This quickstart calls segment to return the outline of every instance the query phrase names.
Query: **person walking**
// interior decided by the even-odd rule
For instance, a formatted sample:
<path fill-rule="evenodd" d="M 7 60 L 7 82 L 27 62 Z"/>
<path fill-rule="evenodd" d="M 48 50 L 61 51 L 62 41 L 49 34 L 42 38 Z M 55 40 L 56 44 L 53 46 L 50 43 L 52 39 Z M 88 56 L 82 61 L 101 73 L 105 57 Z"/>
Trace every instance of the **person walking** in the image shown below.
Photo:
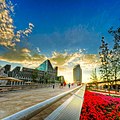
<path fill-rule="evenodd" d="M 55 84 L 53 84 L 53 90 L 55 88 Z"/>
<path fill-rule="evenodd" d="M 60 83 L 60 88 L 63 88 L 63 83 Z"/>
<path fill-rule="evenodd" d="M 70 82 L 68 85 L 69 89 L 70 87 Z"/>

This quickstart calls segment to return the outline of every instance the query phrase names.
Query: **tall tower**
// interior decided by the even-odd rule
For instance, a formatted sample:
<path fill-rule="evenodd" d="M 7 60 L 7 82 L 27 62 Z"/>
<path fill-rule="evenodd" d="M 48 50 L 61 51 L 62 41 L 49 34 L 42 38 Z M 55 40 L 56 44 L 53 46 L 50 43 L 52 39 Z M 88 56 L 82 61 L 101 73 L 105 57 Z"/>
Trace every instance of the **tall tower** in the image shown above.
<path fill-rule="evenodd" d="M 82 70 L 79 64 L 75 66 L 74 65 L 73 72 L 73 79 L 75 83 L 80 84 L 82 83 Z"/>

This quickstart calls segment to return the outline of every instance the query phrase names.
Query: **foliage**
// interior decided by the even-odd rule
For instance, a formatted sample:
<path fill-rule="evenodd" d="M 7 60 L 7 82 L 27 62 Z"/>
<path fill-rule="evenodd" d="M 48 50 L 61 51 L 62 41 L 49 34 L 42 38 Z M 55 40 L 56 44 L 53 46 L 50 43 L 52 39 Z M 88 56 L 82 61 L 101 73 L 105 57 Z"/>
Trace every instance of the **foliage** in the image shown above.
<path fill-rule="evenodd" d="M 97 93 L 86 91 L 85 93 L 84 100 L 81 113 L 80 118 L 80 120 L 102 120 L 100 119 L 105 120 L 120 120 L 120 98 L 115 98 L 110 96 L 106 96 L 102 94 L 98 93 Z"/>
<path fill-rule="evenodd" d="M 44 79 L 46 84 L 49 82 L 50 76 L 47 72 L 44 74 Z"/>
<path fill-rule="evenodd" d="M 93 81 L 91 82 L 98 82 L 98 80 L 96 72 L 96 67 L 94 71 L 92 71 L 90 79 Z"/>
<path fill-rule="evenodd" d="M 32 75 L 33 82 L 37 82 L 36 79 L 38 76 L 38 70 L 36 69 L 34 69 Z"/>
<path fill-rule="evenodd" d="M 95 84 L 98 89 L 98 83 L 97 85 L 98 79 L 96 72 L 96 67 L 94 71 L 92 71 L 90 79 L 91 79 L 91 82 Z"/>
<path fill-rule="evenodd" d="M 113 84 L 113 80 L 114 80 L 116 85 L 116 81 L 119 77 L 120 79 L 120 27 L 115 30 L 113 30 L 113 27 L 111 27 L 108 32 L 114 37 L 114 41 L 113 39 L 114 42 L 113 47 L 110 51 L 108 48 L 108 44 L 106 42 L 105 44 L 104 37 L 102 37 L 102 45 L 100 47 L 101 52 L 99 52 L 100 57 L 101 61 L 100 72 L 101 72 L 101 76 L 103 79 L 104 80 L 109 82 L 109 84 Z M 117 92 L 117 88 L 116 86 L 116 90 Z"/>
<path fill-rule="evenodd" d="M 111 51 L 111 55 L 112 57 L 111 58 L 112 70 L 114 74 L 113 73 L 114 77 L 114 80 L 117 80 L 117 78 L 120 72 L 120 28 L 117 28 L 117 30 L 113 30 L 113 27 L 111 27 L 108 32 L 114 37 L 114 42 L 113 49 Z"/>
<path fill-rule="evenodd" d="M 101 41 L 102 43 L 100 47 L 101 52 L 100 50 L 99 54 L 101 62 L 100 71 L 102 79 L 105 81 L 111 82 L 112 78 L 112 76 L 113 76 L 111 72 L 112 66 L 110 66 L 111 60 L 110 52 L 108 48 L 108 43 L 105 43 L 104 38 L 103 36 Z"/>

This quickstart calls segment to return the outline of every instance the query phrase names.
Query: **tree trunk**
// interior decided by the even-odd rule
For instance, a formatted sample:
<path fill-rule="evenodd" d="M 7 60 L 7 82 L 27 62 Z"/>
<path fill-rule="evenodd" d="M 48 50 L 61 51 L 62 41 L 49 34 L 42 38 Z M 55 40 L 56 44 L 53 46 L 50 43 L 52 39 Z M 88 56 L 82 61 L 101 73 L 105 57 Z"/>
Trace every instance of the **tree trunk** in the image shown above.
<path fill-rule="evenodd" d="M 117 68 L 115 68 L 115 93 L 117 93 Z"/>

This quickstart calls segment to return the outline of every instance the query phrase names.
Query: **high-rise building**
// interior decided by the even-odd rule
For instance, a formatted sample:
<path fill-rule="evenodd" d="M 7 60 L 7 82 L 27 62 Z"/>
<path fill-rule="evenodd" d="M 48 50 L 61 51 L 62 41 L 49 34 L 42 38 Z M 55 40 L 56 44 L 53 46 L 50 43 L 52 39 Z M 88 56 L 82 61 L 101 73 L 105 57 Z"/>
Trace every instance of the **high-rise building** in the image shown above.
<path fill-rule="evenodd" d="M 74 65 L 73 72 L 73 79 L 75 83 L 80 84 L 82 83 L 82 70 L 79 64 L 75 66 Z"/>

